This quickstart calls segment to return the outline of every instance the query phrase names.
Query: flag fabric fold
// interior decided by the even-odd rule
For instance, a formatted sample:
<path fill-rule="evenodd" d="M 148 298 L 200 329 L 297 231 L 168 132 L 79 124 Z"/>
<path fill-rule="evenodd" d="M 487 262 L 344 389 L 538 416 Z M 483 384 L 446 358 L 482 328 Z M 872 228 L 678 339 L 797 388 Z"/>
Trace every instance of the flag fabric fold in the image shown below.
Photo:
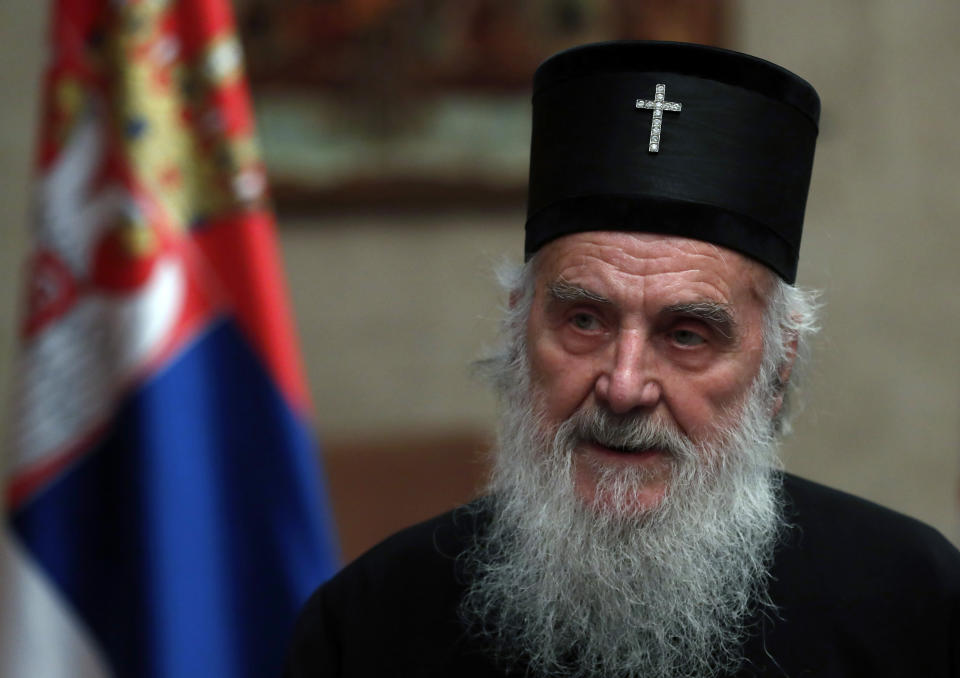
<path fill-rule="evenodd" d="M 276 675 L 295 614 L 309 592 L 333 572 L 338 556 L 309 424 L 310 406 L 287 306 L 240 52 L 227 0 L 55 0 L 51 25 L 51 61 L 46 75 L 26 303 L 6 465 L 6 519 L 0 556 L 3 608 L 0 630 L 0 676 L 111 677 L 267 676 Z"/>

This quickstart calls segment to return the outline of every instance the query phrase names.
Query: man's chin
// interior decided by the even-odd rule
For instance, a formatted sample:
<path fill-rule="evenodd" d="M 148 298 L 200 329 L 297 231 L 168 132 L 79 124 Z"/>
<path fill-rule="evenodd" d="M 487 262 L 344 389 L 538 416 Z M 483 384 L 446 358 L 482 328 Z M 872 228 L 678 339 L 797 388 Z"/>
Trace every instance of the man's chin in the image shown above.
<path fill-rule="evenodd" d="M 640 516 L 647 514 L 661 506 L 668 493 L 670 478 L 669 474 L 660 474 L 632 482 L 612 483 L 609 476 L 603 479 L 595 467 L 577 465 L 575 473 L 574 488 L 577 496 L 584 505 L 603 515 Z"/>

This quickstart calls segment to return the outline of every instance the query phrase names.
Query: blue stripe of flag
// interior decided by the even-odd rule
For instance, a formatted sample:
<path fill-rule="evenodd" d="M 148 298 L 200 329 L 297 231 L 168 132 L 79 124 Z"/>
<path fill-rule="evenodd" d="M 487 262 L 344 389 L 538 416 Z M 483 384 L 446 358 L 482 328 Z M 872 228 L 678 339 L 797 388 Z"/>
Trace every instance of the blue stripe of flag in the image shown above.
<path fill-rule="evenodd" d="M 123 401 L 105 437 L 74 467 L 13 515 L 14 526 L 26 545 L 91 630 L 105 652 L 117 678 L 258 678 L 277 674 L 296 612 L 309 593 L 335 570 L 337 560 L 331 517 L 318 477 L 311 434 L 281 394 L 234 323 L 224 320 L 207 332 L 171 364 Z"/>

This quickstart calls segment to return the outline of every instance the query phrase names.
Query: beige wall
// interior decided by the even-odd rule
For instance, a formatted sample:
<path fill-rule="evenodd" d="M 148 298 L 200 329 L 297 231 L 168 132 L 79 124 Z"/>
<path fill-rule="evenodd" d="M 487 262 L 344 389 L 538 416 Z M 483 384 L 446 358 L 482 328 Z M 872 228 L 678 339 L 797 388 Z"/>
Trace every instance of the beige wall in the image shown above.
<path fill-rule="evenodd" d="M 822 93 L 824 113 L 801 262 L 800 283 L 824 290 L 823 328 L 806 392 L 807 407 L 784 454 L 789 468 L 924 518 L 959 542 L 957 488 L 960 475 L 960 271 L 955 222 L 960 211 L 960 141 L 952 123 L 960 113 L 960 94 L 955 73 L 960 57 L 954 31 L 960 24 L 960 4 L 950 0 L 910 3 L 893 0 L 805 1 L 740 0 L 733 20 L 733 46 L 779 62 L 809 79 Z M 498 299 L 489 272 L 494 261 L 521 248 L 520 212 L 487 215 L 455 214 L 403 217 L 400 224 L 370 218 L 284 224 L 282 243 L 321 431 L 330 439 L 375 437 L 398 431 L 406 433 L 488 429 L 493 419 L 493 401 L 469 376 L 467 364 L 493 336 Z M 22 256 L 26 182 L 40 57 L 41 3 L 21 3 L 17 13 L 0 9 L 0 52 L 7 67 L 0 71 L 0 393 L 8 394 L 15 315 L 14 273 Z"/>
<path fill-rule="evenodd" d="M 823 99 L 823 116 L 802 254 L 801 283 L 825 291 L 823 330 L 807 395 L 808 408 L 787 451 L 787 466 L 803 474 L 835 484 L 931 521 L 959 542 L 957 498 L 960 455 L 960 271 L 957 221 L 960 216 L 960 137 L 955 130 L 960 101 L 956 70 L 960 63 L 956 29 L 960 24 L 960 3 L 945 0 L 904 3 L 897 0 L 776 2 L 741 0 L 737 23 L 737 45 L 795 70 L 815 84 Z"/>
<path fill-rule="evenodd" d="M 20 284 L 25 237 L 30 169 L 35 133 L 34 119 L 38 104 L 42 51 L 42 35 L 45 20 L 42 2 L 25 2 L 19 3 L 7 2 L 0 5 L 0 63 L 4 64 L 0 71 L 0 456 L 6 451 L 6 405 L 9 399 L 13 354 L 19 320 Z"/>

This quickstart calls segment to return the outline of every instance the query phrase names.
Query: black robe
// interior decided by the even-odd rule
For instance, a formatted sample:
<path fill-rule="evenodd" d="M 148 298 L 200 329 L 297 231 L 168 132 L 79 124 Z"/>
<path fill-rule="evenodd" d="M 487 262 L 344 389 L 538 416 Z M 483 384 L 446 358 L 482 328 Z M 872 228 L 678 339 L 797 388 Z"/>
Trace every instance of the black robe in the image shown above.
<path fill-rule="evenodd" d="M 784 475 L 787 519 L 792 525 L 778 547 L 769 590 L 780 614 L 757 618 L 744 649 L 745 661 L 736 676 L 817 677 L 847 676 L 915 678 L 960 678 L 960 553 L 932 528 L 880 506 L 790 475 Z M 476 512 L 461 510 L 446 514 L 400 532 L 361 556 L 318 590 L 306 604 L 294 633 L 285 676 L 291 678 L 446 676 L 461 678 L 504 676 L 481 643 L 465 632 L 456 615 L 465 579 L 456 558 L 470 542 L 481 518 Z"/>

